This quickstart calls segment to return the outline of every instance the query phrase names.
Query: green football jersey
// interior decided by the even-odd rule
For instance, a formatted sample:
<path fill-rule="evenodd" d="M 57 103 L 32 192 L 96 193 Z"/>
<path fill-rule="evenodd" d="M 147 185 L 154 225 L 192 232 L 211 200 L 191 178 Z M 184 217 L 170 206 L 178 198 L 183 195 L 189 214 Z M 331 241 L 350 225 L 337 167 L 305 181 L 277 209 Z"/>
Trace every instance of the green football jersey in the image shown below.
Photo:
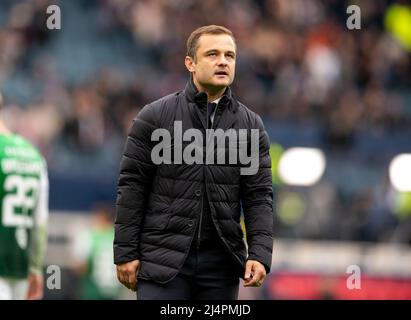
<path fill-rule="evenodd" d="M 41 155 L 32 144 L 20 136 L 15 134 L 9 135 L 0 135 L 0 277 L 27 278 L 32 259 L 38 259 L 32 255 L 37 254 L 38 248 L 33 247 L 36 241 L 33 237 L 33 231 L 40 226 L 44 226 L 48 213 L 48 195 L 42 195 L 45 191 L 44 185 L 48 187 L 47 171 L 45 161 Z"/>
<path fill-rule="evenodd" d="M 121 285 L 116 276 L 116 269 L 113 263 L 113 251 L 112 249 L 114 237 L 114 232 L 113 228 L 107 228 L 103 230 L 91 230 L 87 236 L 87 244 L 83 243 L 87 250 L 88 250 L 87 269 L 83 282 L 82 289 L 82 298 L 88 300 L 109 300 L 116 299 L 120 296 Z"/>

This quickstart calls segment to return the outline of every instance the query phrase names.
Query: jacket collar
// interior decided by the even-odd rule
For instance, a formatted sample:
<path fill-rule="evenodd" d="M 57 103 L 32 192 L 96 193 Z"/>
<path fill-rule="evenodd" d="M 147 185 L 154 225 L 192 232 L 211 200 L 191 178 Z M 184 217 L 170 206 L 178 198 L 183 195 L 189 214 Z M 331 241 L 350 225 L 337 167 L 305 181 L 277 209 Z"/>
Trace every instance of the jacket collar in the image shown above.
<path fill-rule="evenodd" d="M 184 92 L 186 97 L 188 101 L 196 104 L 201 107 L 207 107 L 207 94 L 204 92 L 199 92 L 195 85 L 193 81 L 192 76 L 191 76 L 185 87 Z M 231 107 L 235 108 L 237 104 L 234 103 L 232 93 L 230 87 L 227 87 L 225 91 L 218 104 L 220 106 L 226 107 L 230 108 Z"/>

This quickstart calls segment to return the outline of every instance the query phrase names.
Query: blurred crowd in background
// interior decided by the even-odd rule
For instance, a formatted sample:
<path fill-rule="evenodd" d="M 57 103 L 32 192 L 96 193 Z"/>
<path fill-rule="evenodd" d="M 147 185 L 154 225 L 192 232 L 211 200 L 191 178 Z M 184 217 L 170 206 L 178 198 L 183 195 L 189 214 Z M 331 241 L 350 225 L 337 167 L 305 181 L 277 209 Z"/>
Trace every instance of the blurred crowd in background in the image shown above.
<path fill-rule="evenodd" d="M 51 178 L 51 203 L 60 209 L 71 205 L 74 200 L 64 202 L 64 184 L 68 181 L 82 189 L 78 199 L 88 209 L 89 202 L 100 200 L 91 196 L 82 202 L 92 188 L 86 187 L 92 174 L 106 182 L 107 195 L 114 190 L 122 148 L 133 118 L 145 104 L 183 88 L 189 76 L 184 66 L 185 40 L 198 25 L 221 24 L 231 29 L 236 37 L 238 57 L 233 91 L 242 102 L 261 115 L 273 144 L 283 150 L 295 146 L 317 147 L 324 151 L 327 158 L 327 168 L 319 183 L 311 187 L 294 187 L 276 183 L 276 236 L 294 238 L 392 242 L 411 243 L 411 193 L 395 191 L 388 178 L 388 163 L 396 154 L 411 151 L 411 8 L 405 1 L 365 0 L 355 2 L 361 7 L 361 30 L 349 30 L 346 25 L 348 1 L 326 0 L 242 0 L 238 1 L 214 0 L 203 1 L 183 0 L 89 0 L 61 1 L 37 0 L 27 1 L 1 0 L 0 5 L 0 90 L 7 101 L 3 116 L 12 128 L 35 143 L 47 157 Z M 61 9 L 61 30 L 46 30 L 46 7 L 57 3 Z M 406 33 L 397 35 L 398 23 Z"/>

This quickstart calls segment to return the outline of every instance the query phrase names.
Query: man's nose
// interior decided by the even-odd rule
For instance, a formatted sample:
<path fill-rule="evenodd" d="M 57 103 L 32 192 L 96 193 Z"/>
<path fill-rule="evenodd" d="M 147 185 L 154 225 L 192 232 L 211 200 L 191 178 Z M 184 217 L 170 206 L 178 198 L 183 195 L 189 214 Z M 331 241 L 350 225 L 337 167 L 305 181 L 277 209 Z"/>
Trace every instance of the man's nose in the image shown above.
<path fill-rule="evenodd" d="M 218 65 L 227 65 L 228 63 L 228 61 L 224 55 L 220 55 L 218 61 Z"/>

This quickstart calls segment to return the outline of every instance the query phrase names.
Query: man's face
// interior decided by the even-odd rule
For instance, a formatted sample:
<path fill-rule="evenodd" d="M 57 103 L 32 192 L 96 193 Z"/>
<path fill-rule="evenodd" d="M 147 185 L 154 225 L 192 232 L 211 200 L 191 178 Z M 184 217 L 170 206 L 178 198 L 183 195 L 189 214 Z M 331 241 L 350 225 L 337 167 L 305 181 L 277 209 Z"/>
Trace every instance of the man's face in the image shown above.
<path fill-rule="evenodd" d="M 220 90 L 230 85 L 234 81 L 236 54 L 236 47 L 233 39 L 231 36 L 224 34 L 219 35 L 205 34 L 200 37 L 198 43 L 198 47 L 196 52 L 196 56 L 194 60 L 190 57 L 186 57 L 186 66 L 190 72 L 192 72 L 195 84 L 200 86 L 199 90 L 205 89 L 211 91 Z"/>

